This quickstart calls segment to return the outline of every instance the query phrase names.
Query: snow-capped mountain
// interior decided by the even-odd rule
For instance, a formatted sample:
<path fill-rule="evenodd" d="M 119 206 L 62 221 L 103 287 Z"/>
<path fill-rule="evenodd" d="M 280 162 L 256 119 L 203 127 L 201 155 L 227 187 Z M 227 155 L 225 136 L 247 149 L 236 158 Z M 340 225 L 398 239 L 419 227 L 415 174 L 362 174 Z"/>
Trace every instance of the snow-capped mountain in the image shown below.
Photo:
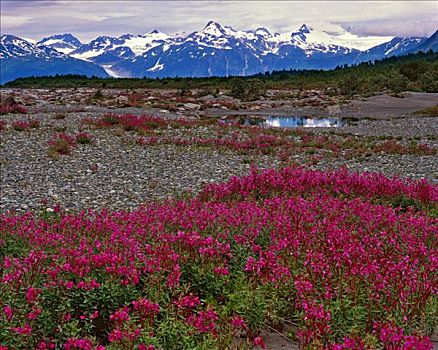
<path fill-rule="evenodd" d="M 438 29 L 434 34 L 422 42 L 416 49 L 417 51 L 421 51 L 426 52 L 430 50 L 435 51 L 433 52 L 438 52 Z"/>
<path fill-rule="evenodd" d="M 370 61 L 381 59 L 387 57 L 404 55 L 409 53 L 416 49 L 422 43 L 426 40 L 426 38 L 414 37 L 396 37 L 388 42 L 378 45 L 367 50 L 362 52 L 356 57 L 355 62 L 359 62 Z"/>
<path fill-rule="evenodd" d="M 44 38 L 37 43 L 39 45 L 43 45 L 54 49 L 60 52 L 65 54 L 69 54 L 83 44 L 75 37 L 71 34 L 59 34 Z"/>
<path fill-rule="evenodd" d="M 119 37 L 100 36 L 93 40 L 82 45 L 72 52 L 70 56 L 80 59 L 96 62 L 100 61 L 105 64 L 100 56 L 104 55 L 110 51 L 121 59 L 131 58 L 135 56 L 140 55 L 156 46 L 166 42 L 169 38 L 167 35 L 156 30 L 146 35 L 138 35 L 126 34 Z"/>
<path fill-rule="evenodd" d="M 67 58 L 69 57 L 59 52 L 48 47 L 42 46 L 38 46 L 28 41 L 13 35 L 1 35 L 0 44 L 0 59 L 21 58 L 32 57 L 44 59 L 52 58 Z"/>
<path fill-rule="evenodd" d="M 303 24 L 296 32 L 292 33 L 292 37 L 297 45 L 306 50 L 312 51 L 316 48 L 323 46 L 325 46 L 330 49 L 330 47 L 340 47 L 359 50 L 362 51 L 391 40 L 394 37 L 386 36 L 360 36 L 351 32 L 340 26 L 332 26 L 328 29 L 324 30 L 314 28 L 305 24 Z"/>
<path fill-rule="evenodd" d="M 125 34 L 119 37 L 100 36 L 86 43 L 82 43 L 70 34 L 56 35 L 43 39 L 35 45 L 29 41 L 14 37 L 7 48 L 0 46 L 0 58 L 5 59 L 11 56 L 18 58 L 31 52 L 36 59 L 44 60 L 48 57 L 66 60 L 70 59 L 89 64 L 94 68 L 103 68 L 109 75 L 117 77 L 190 77 L 247 75 L 274 70 L 291 69 L 330 69 L 340 65 L 356 63 L 415 52 L 426 46 L 436 49 L 436 40 L 416 37 L 402 38 L 382 36 L 360 36 L 338 25 L 328 25 L 320 29 L 304 24 L 289 33 L 274 33 L 263 27 L 252 30 L 239 30 L 210 21 L 202 30 L 169 36 L 156 30 L 144 35 Z"/>
<path fill-rule="evenodd" d="M 52 75 L 59 74 L 80 74 L 90 76 L 108 77 L 108 75 L 103 68 L 92 63 L 76 59 L 47 46 L 35 44 L 21 38 L 11 35 L 0 35 L 0 57 L 1 61 L 0 70 L 0 84 L 20 77 Z"/>
<path fill-rule="evenodd" d="M 211 21 L 200 31 L 196 31 L 184 37 L 179 37 L 173 40 L 168 40 L 157 46 L 134 58 L 118 62 L 112 68 L 114 72 L 129 72 L 130 77 L 201 76 L 214 76 L 247 75 L 261 72 L 282 69 L 301 68 L 333 68 L 339 64 L 352 63 L 351 57 L 360 53 L 357 49 L 339 45 L 338 42 L 346 42 L 346 35 L 343 31 L 338 37 L 320 31 L 316 31 L 304 24 L 296 31 L 286 34 L 272 34 L 267 28 L 259 28 L 255 30 L 240 31 L 228 26 L 223 27 L 218 23 Z"/>

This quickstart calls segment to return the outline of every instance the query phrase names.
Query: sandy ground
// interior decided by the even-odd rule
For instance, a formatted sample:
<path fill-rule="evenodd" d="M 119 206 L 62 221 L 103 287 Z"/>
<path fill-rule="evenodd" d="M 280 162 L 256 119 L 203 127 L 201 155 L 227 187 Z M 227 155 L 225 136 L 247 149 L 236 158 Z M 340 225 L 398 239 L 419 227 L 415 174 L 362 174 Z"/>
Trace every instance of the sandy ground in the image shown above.
<path fill-rule="evenodd" d="M 374 96 L 369 98 L 365 101 L 352 101 L 350 105 L 341 108 L 342 114 L 344 116 L 349 116 L 373 118 L 386 119 L 391 118 L 404 117 L 408 116 L 417 111 L 438 105 L 438 93 L 427 93 L 409 92 L 404 94 L 404 98 L 395 97 L 384 95 Z"/>
<path fill-rule="evenodd" d="M 283 115 L 306 116 L 318 116 L 320 117 L 329 115 L 347 118 L 356 118 L 360 119 L 364 118 L 373 119 L 389 119 L 407 117 L 411 116 L 415 112 L 438 105 L 438 93 L 404 92 L 402 97 L 395 97 L 387 95 L 379 95 L 360 100 L 353 100 L 340 106 L 338 111 L 334 112 L 328 110 L 324 108 L 310 106 L 300 107 L 281 107 L 254 111 L 250 110 L 240 111 L 229 111 L 217 108 L 207 110 L 206 114 L 212 116 L 237 115 Z"/>

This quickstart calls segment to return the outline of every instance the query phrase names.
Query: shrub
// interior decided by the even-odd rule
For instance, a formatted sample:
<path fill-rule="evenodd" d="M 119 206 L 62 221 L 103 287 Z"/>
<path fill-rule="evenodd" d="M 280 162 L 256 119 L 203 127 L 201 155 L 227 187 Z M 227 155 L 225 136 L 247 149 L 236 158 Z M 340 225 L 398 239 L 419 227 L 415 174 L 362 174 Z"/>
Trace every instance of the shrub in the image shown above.
<path fill-rule="evenodd" d="M 39 121 L 35 119 L 30 118 L 26 121 L 21 120 L 12 122 L 12 126 L 14 130 L 19 131 L 24 131 L 30 129 L 38 128 L 40 127 L 40 123 Z"/>
<path fill-rule="evenodd" d="M 93 142 L 93 136 L 90 134 L 86 132 L 81 132 L 77 134 L 76 134 L 75 138 L 77 143 L 80 144 L 89 144 Z"/>
<path fill-rule="evenodd" d="M 430 65 L 426 62 L 411 62 L 403 64 L 402 64 L 399 69 L 400 74 L 401 74 L 406 77 L 410 80 L 415 81 L 419 79 L 422 74 L 428 71 L 428 65 Z"/>
<path fill-rule="evenodd" d="M 93 96 L 93 99 L 99 100 L 104 98 L 104 93 L 103 95 L 102 90 L 98 89 L 99 90 L 96 90 Z"/>
<path fill-rule="evenodd" d="M 231 88 L 230 94 L 231 96 L 244 101 L 250 101 L 258 99 L 260 96 L 264 96 L 266 93 L 266 86 L 264 82 L 258 79 L 247 80 L 240 78 L 236 78 L 230 82 Z"/>
<path fill-rule="evenodd" d="M 40 126 L 40 121 L 36 119 L 30 118 L 28 120 L 29 127 L 32 128 L 39 128 Z"/>
<path fill-rule="evenodd" d="M 341 94 L 350 96 L 359 93 L 361 84 L 360 85 L 359 77 L 356 75 L 351 74 L 339 81 L 339 87 Z"/>
<path fill-rule="evenodd" d="M 0 115 L 7 114 L 13 114 L 11 113 L 19 114 L 23 114 L 27 113 L 27 109 L 23 106 L 18 104 L 11 104 L 13 105 L 5 104 L 0 104 Z"/>
<path fill-rule="evenodd" d="M 421 76 L 419 80 L 420 82 L 420 86 L 422 90 L 427 92 L 434 93 L 438 92 L 438 68 L 433 71 L 430 71 L 425 73 Z"/>
<path fill-rule="evenodd" d="M 29 129 L 30 127 L 29 123 L 28 123 L 25 121 L 16 121 L 12 122 L 12 128 L 17 131 L 23 131 Z"/>
<path fill-rule="evenodd" d="M 56 135 L 48 142 L 49 148 L 49 155 L 53 157 L 55 157 L 61 155 L 67 155 L 71 153 L 72 148 L 76 146 L 76 142 L 75 138 L 67 134 L 63 133 L 60 133 Z"/>
<path fill-rule="evenodd" d="M 430 116 L 434 117 L 438 116 L 438 105 L 431 107 L 421 110 L 415 112 L 414 114 L 422 115 L 426 116 Z"/>

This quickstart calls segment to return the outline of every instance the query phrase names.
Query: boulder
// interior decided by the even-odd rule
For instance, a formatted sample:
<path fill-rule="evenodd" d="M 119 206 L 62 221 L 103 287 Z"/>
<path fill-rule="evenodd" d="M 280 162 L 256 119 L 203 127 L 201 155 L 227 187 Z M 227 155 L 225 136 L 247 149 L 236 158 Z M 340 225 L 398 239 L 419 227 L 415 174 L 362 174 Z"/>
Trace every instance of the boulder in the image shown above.
<path fill-rule="evenodd" d="M 183 104 L 183 107 L 190 110 L 198 110 L 202 107 L 198 104 L 192 103 L 187 103 Z"/>
<path fill-rule="evenodd" d="M 208 101 L 215 100 L 215 97 L 213 95 L 209 94 L 204 96 L 203 96 L 198 99 L 198 100 L 203 101 Z"/>
<path fill-rule="evenodd" d="M 330 115 L 333 115 L 341 113 L 341 110 L 339 105 L 332 105 L 327 107 L 327 110 Z"/>
<path fill-rule="evenodd" d="M 321 96 L 321 91 L 317 90 L 305 90 L 301 92 L 299 98 L 302 99 Z"/>
<path fill-rule="evenodd" d="M 122 96 L 119 96 L 115 98 L 115 102 L 118 104 L 125 105 L 129 103 L 129 100 L 127 96 L 126 96 L 120 95 Z"/>

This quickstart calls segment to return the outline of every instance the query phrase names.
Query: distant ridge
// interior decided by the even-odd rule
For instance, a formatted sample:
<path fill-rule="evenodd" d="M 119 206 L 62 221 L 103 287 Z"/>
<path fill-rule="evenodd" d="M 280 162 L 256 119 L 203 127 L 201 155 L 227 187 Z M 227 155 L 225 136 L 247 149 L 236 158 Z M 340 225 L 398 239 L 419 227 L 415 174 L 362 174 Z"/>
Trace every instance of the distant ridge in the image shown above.
<path fill-rule="evenodd" d="M 210 20 L 202 30 L 193 32 L 185 36 L 169 36 L 157 30 L 142 35 L 126 34 L 119 37 L 101 36 L 83 44 L 70 33 L 53 35 L 45 38 L 34 44 L 21 38 L 9 35 L 1 35 L 0 51 L 2 83 L 22 76 L 75 73 L 88 75 L 126 77 L 197 77 L 220 76 L 243 76 L 285 69 L 332 69 L 339 65 L 352 64 L 415 52 L 433 50 L 438 52 L 437 31 L 430 38 L 412 37 L 397 38 L 392 37 L 358 36 L 341 27 L 336 30 L 329 31 L 319 30 L 305 23 L 290 33 L 272 33 L 267 28 L 261 27 L 254 30 L 237 30 Z M 20 62 L 24 63 L 20 69 Z"/>

